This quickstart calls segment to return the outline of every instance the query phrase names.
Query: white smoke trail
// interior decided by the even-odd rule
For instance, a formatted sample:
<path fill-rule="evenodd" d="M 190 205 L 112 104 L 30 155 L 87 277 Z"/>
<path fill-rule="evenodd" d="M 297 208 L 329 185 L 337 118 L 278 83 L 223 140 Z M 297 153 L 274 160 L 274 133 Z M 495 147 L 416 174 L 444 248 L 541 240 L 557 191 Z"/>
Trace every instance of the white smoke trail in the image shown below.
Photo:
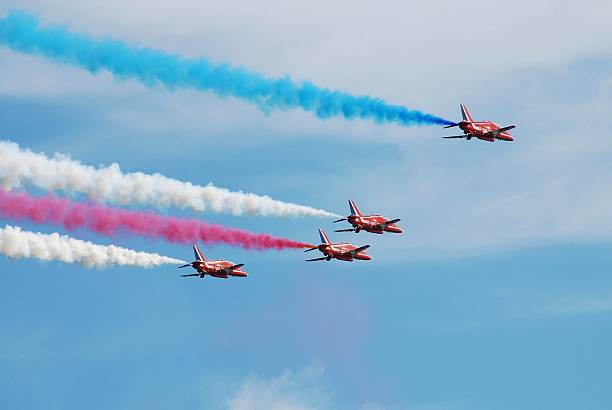
<path fill-rule="evenodd" d="M 65 236 L 61 236 L 57 233 L 46 234 L 22 231 L 20 227 L 14 227 L 7 225 L 0 232 L 0 253 L 10 258 L 18 259 L 25 258 L 34 258 L 46 261 L 55 260 L 67 263 L 76 263 L 89 268 L 104 268 L 112 265 L 135 266 L 146 268 L 167 264 L 184 264 L 184 261 L 166 257 L 157 254 L 140 252 L 111 245 L 107 246 L 99 245 Z"/>
<path fill-rule="evenodd" d="M 94 201 L 122 205 L 135 204 L 162 208 L 173 207 L 203 211 L 207 210 L 234 215 L 279 216 L 287 217 L 302 216 L 328 217 L 337 215 L 326 211 L 305 206 L 275 200 L 267 196 L 261 196 L 240 191 L 234 192 L 208 184 L 207 186 L 200 186 L 166 177 L 160 174 L 123 173 L 118 164 L 114 163 L 107 167 L 95 167 L 84 165 L 65 155 L 57 154 L 52 158 L 26 150 L 22 150 L 16 143 L 0 140 L 0 185 L 7 190 L 28 184 L 47 191 L 61 191 L 81 194 Z"/>

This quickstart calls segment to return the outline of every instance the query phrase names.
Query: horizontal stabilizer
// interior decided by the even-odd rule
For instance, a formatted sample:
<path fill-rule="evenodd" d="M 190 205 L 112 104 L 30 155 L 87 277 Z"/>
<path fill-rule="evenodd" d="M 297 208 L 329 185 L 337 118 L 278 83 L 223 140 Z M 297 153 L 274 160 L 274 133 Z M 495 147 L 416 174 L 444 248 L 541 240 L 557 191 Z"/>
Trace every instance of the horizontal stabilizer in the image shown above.
<path fill-rule="evenodd" d="M 177 267 L 179 268 L 183 268 L 193 266 L 190 264 L 186 264 L 184 265 Z"/>
<path fill-rule="evenodd" d="M 338 230 L 333 231 L 335 232 L 353 232 L 356 230 L 354 229 L 342 229 Z"/>
<path fill-rule="evenodd" d="M 186 274 L 180 276 L 182 277 L 188 277 L 199 276 L 201 275 L 197 273 L 195 274 Z"/>
<path fill-rule="evenodd" d="M 445 126 L 442 128 L 447 128 L 458 127 L 459 125 L 457 122 L 456 124 Z"/>
<path fill-rule="evenodd" d="M 309 252 L 315 250 L 316 250 L 318 249 L 318 245 L 317 247 L 313 247 L 305 250 L 304 252 Z"/>
<path fill-rule="evenodd" d="M 345 221 L 348 219 L 346 218 L 343 218 L 336 220 L 331 223 L 336 223 L 340 222 Z"/>
<path fill-rule="evenodd" d="M 464 135 L 459 135 L 455 136 L 445 136 L 441 138 L 448 139 L 461 138 L 465 138 L 468 136 Z"/>
<path fill-rule="evenodd" d="M 319 261 L 328 260 L 328 258 L 326 257 L 321 257 L 319 258 L 309 259 L 305 261 Z"/>

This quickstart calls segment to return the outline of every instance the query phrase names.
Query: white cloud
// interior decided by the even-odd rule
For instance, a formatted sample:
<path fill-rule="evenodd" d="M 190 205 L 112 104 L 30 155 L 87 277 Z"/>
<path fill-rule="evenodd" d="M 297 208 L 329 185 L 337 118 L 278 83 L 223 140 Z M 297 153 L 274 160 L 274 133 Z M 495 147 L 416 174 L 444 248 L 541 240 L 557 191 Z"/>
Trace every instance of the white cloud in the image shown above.
<path fill-rule="evenodd" d="M 220 408 L 227 410 L 329 410 L 349 408 L 364 410 L 385 410 L 383 406 L 374 402 L 368 402 L 360 404 L 354 404 L 340 405 L 328 387 L 326 371 L 323 365 L 315 364 L 297 371 L 286 370 L 278 376 L 268 377 L 262 377 L 258 375 L 253 375 L 245 379 Z M 204 408 L 208 409 L 212 405 L 207 398 Z"/>
<path fill-rule="evenodd" d="M 270 378 L 262 378 L 258 376 L 252 376 L 246 379 L 228 401 L 227 410 L 323 410 L 332 408 L 330 395 L 323 386 L 322 379 L 325 371 L 322 366 L 312 366 L 297 372 L 287 371 L 278 376 Z"/>

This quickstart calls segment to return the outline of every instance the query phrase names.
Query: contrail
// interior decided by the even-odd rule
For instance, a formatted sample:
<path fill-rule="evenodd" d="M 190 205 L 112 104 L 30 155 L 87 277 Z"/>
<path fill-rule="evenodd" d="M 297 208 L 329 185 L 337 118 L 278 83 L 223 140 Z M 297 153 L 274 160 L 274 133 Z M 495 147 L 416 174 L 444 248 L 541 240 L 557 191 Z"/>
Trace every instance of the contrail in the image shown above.
<path fill-rule="evenodd" d="M 450 125 L 455 123 L 433 115 L 386 103 L 383 99 L 364 96 L 355 96 L 345 92 L 318 87 L 310 82 L 296 82 L 288 77 L 272 79 L 246 69 L 225 64 L 214 63 L 204 58 L 188 59 L 160 51 L 132 46 L 120 41 L 95 39 L 86 35 L 71 32 L 62 27 L 40 28 L 38 18 L 23 12 L 10 12 L 0 22 L 0 42 L 18 52 L 41 55 L 54 60 L 77 66 L 93 73 L 106 70 L 121 79 L 134 79 L 150 87 L 160 85 L 168 89 L 189 88 L 212 92 L 221 97 L 232 96 L 253 104 L 265 111 L 301 108 L 321 118 L 340 116 L 349 119 L 370 119 L 380 123 L 395 123 L 403 126 L 422 125 Z"/>
<path fill-rule="evenodd" d="M 565 177 L 560 179 L 536 188 L 517 194 L 502 200 L 494 204 L 477 210 L 472 213 L 472 215 L 476 215 L 483 212 L 493 209 L 506 204 L 520 198 L 531 195 L 551 187 L 563 183 L 571 177 Z"/>
<path fill-rule="evenodd" d="M 298 249 L 312 246 L 310 244 L 279 238 L 265 234 L 256 234 L 241 230 L 191 219 L 183 219 L 164 216 L 149 212 L 130 211 L 101 205 L 79 203 L 53 196 L 35 197 L 21 193 L 11 193 L 0 190 L 0 215 L 14 220 L 27 220 L 32 222 L 53 224 L 69 230 L 86 229 L 99 234 L 114 237 L 122 233 L 127 233 L 153 239 L 162 239 L 169 242 L 186 244 L 201 241 L 208 244 L 224 244 L 257 250 L 291 248 Z"/>
<path fill-rule="evenodd" d="M 0 186 L 8 190 L 26 185 L 31 185 L 46 191 L 82 194 L 92 201 L 123 205 L 139 205 L 163 208 L 174 207 L 202 212 L 206 210 L 233 215 L 275 216 L 286 217 L 304 216 L 325 217 L 336 216 L 336 214 L 322 210 L 300 205 L 278 201 L 269 197 L 241 192 L 234 192 L 211 185 L 200 186 L 166 177 L 160 174 L 123 173 L 117 163 L 104 167 L 95 167 L 84 165 L 64 155 L 58 154 L 51 158 L 44 155 L 21 149 L 17 144 L 6 141 L 0 141 Z"/>
<path fill-rule="evenodd" d="M 0 253 L 10 258 L 18 259 L 25 258 L 33 258 L 45 261 L 55 260 L 67 263 L 76 263 L 89 268 L 105 268 L 113 265 L 128 266 L 136 266 L 146 268 L 167 264 L 183 264 L 183 261 L 158 255 L 159 254 L 139 252 L 111 245 L 107 246 L 99 245 L 65 236 L 61 236 L 57 233 L 46 234 L 24 231 L 20 228 L 7 225 L 0 232 Z"/>

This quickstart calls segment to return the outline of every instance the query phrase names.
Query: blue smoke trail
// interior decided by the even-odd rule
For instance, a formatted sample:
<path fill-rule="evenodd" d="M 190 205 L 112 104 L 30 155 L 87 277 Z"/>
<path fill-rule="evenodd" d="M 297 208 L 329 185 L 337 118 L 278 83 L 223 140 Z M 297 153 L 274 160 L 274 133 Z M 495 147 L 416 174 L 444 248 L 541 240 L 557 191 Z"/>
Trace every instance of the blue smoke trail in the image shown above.
<path fill-rule="evenodd" d="M 222 97 L 233 96 L 257 105 L 261 110 L 300 108 L 314 113 L 322 119 L 340 115 L 347 119 L 371 119 L 380 123 L 396 123 L 403 126 L 420 125 L 450 125 L 455 123 L 436 116 L 400 106 L 387 104 L 384 100 L 365 96 L 354 96 L 344 92 L 321 88 L 310 82 L 297 83 L 289 78 L 270 79 L 242 68 L 213 63 L 203 58 L 187 59 L 171 54 L 144 48 L 134 47 L 119 41 L 94 39 L 85 35 L 74 33 L 60 27 L 40 28 L 36 17 L 22 12 L 11 12 L 0 21 L 0 42 L 15 51 L 39 55 L 83 68 L 93 73 L 105 69 L 121 79 L 133 78 L 148 86 L 162 85 L 171 90 L 178 88 L 193 88 L 204 91 L 211 91 Z"/>

